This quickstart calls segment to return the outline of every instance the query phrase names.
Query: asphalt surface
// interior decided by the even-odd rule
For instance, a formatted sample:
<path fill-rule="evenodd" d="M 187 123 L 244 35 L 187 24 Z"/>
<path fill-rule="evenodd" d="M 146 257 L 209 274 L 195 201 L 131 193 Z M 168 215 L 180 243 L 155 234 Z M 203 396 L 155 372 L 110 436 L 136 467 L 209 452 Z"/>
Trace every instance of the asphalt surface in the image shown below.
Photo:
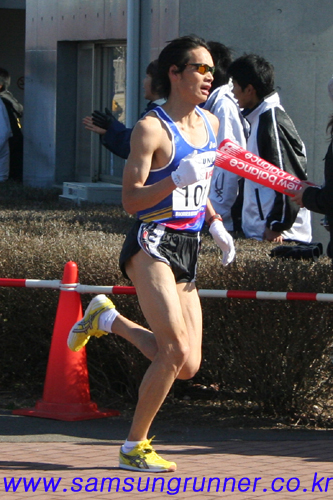
<path fill-rule="evenodd" d="M 72 422 L 15 415 L 10 410 L 0 410 L 0 499 L 68 500 L 149 499 L 164 499 L 174 497 L 180 500 L 198 498 L 202 500 L 225 499 L 231 500 L 274 499 L 290 500 L 300 499 L 307 500 L 328 499 L 333 497 L 333 468 L 332 447 L 333 431 L 245 429 L 229 429 L 207 425 L 182 425 L 169 421 L 155 421 L 151 430 L 156 436 L 153 447 L 165 458 L 177 463 L 178 471 L 167 474 L 157 474 L 127 471 L 118 468 L 119 447 L 126 436 L 130 425 L 130 420 L 122 416 Z"/>
<path fill-rule="evenodd" d="M 0 410 L 0 442 L 42 442 L 99 441 L 122 442 L 127 436 L 131 421 L 121 416 L 71 422 L 42 418 L 13 415 L 11 410 Z M 159 441 L 170 443 L 210 442 L 235 440 L 250 441 L 281 441 L 285 440 L 296 441 L 305 440 L 312 441 L 333 439 L 333 430 L 315 430 L 295 429 L 291 430 L 279 429 L 243 429 L 212 427 L 210 422 L 206 427 L 202 421 L 198 425 L 174 423 L 170 414 L 170 422 L 157 420 L 152 426 L 150 435 L 155 435 Z"/>

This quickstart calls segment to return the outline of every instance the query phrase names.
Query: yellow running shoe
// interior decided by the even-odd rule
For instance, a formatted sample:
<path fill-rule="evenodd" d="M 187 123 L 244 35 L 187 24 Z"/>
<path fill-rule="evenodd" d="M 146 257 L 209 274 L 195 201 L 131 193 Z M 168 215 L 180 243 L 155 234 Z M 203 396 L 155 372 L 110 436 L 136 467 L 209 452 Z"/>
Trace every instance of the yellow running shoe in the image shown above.
<path fill-rule="evenodd" d="M 98 295 L 92 299 L 85 312 L 84 317 L 73 326 L 68 335 L 67 344 L 72 351 L 78 351 L 87 344 L 91 336 L 101 337 L 102 335 L 106 335 L 109 333 L 99 329 L 98 321 L 101 313 L 109 309 L 116 308 L 112 301 L 103 294 L 102 295 Z"/>
<path fill-rule="evenodd" d="M 119 467 L 123 469 L 137 471 L 160 472 L 158 473 L 167 472 L 172 472 L 176 471 L 177 467 L 176 463 L 165 460 L 157 454 L 151 445 L 152 438 L 141 442 L 132 450 L 128 453 L 124 453 L 120 448 L 119 463 Z"/>

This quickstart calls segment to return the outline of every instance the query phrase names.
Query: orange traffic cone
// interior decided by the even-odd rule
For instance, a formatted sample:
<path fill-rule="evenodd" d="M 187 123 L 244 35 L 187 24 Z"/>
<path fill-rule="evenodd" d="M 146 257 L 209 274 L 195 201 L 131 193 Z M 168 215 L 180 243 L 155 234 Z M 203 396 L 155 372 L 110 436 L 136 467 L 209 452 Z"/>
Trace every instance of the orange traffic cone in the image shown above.
<path fill-rule="evenodd" d="M 99 410 L 96 404 L 90 400 L 90 393 L 86 355 L 86 349 L 82 348 L 79 352 L 72 352 L 67 345 L 67 337 L 72 325 L 83 317 L 80 294 L 74 290 L 61 290 L 59 300 L 50 350 L 42 400 L 37 401 L 35 408 L 30 408 L 14 410 L 12 414 L 48 418 L 69 421 L 85 420 L 119 415 L 119 411 L 105 409 Z M 78 281 L 78 271 L 76 262 L 68 262 L 65 266 L 62 283 L 68 285 L 76 285 Z"/>

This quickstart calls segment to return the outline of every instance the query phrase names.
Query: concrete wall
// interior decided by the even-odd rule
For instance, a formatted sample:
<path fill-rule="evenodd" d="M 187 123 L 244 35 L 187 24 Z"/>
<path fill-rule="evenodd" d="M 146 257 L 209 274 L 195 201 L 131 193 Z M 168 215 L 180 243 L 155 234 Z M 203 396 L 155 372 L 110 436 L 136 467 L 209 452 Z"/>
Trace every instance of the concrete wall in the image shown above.
<path fill-rule="evenodd" d="M 130 104 L 136 107 L 137 117 L 144 106 L 141 88 L 146 66 L 152 59 L 156 57 L 166 41 L 178 35 L 178 0 L 31 0 L 26 0 L 26 99 L 25 153 L 24 160 L 24 183 L 44 187 L 53 185 L 57 181 L 56 162 L 59 157 L 59 148 L 66 146 L 56 144 L 57 131 L 64 125 L 56 121 L 56 111 L 59 107 L 57 102 L 57 76 L 63 77 L 66 85 L 66 75 L 57 75 L 57 65 L 60 57 L 63 61 L 63 50 L 59 52 L 60 41 L 62 49 L 66 48 L 65 44 L 78 41 L 119 40 L 126 40 L 134 34 L 127 32 L 129 4 L 136 8 L 139 3 L 137 54 L 139 61 L 132 61 L 137 67 L 134 83 L 132 73 L 127 84 L 140 86 L 139 90 L 132 88 L 138 97 L 137 102 Z M 67 73 L 67 85 L 71 85 L 67 98 L 75 98 L 75 84 L 72 70 Z M 75 65 L 75 49 L 68 51 L 70 61 Z M 68 172 L 68 180 L 73 180 L 70 165 L 64 169 Z M 71 154 L 74 150 L 73 144 L 67 144 L 67 152 Z M 72 130 L 68 137 L 67 143 L 75 134 Z M 58 177 L 64 179 L 64 172 Z M 68 163 L 73 163 L 72 159 L 67 159 Z M 58 81 L 58 85 L 63 85 L 62 81 Z"/>
<path fill-rule="evenodd" d="M 320 185 L 323 180 L 323 157 L 327 149 L 326 126 L 333 107 L 327 93 L 327 83 L 333 73 L 333 0 L 204 0 L 180 0 L 180 35 L 194 32 L 208 40 L 217 40 L 234 49 L 234 57 L 251 52 L 260 54 L 274 64 L 276 75 L 276 87 L 279 91 L 282 103 L 286 110 L 293 120 L 307 148 L 309 178 Z M 320 215 L 313 214 L 314 239 L 328 240 L 327 232 L 319 226 Z"/>
<path fill-rule="evenodd" d="M 333 72 L 333 4 L 331 0 L 204 0 L 140 0 L 139 60 L 139 81 L 140 87 L 146 64 L 157 55 L 166 42 L 179 34 L 197 33 L 208 40 L 218 40 L 233 48 L 235 58 L 245 52 L 260 53 L 274 64 L 276 72 L 276 86 L 279 91 L 283 105 L 293 120 L 307 147 L 309 179 L 321 184 L 323 177 L 323 158 L 327 145 L 324 131 L 333 106 L 327 95 L 326 85 Z M 52 185 L 55 179 L 56 161 L 56 127 L 62 125 L 56 122 L 58 42 L 112 39 L 127 39 L 127 8 L 131 0 L 26 0 L 26 58 L 25 121 L 25 137 L 25 182 L 41 186 Z M 314 237 L 325 236 L 318 224 L 320 216 L 314 215 Z M 144 102 L 139 91 L 139 110 L 143 108 Z"/>
<path fill-rule="evenodd" d="M 24 159 L 24 182 L 36 186 L 49 187 L 54 184 L 56 176 L 56 120 L 57 98 L 57 73 L 58 41 L 73 41 L 115 39 L 124 39 L 126 35 L 126 0 L 111 1 L 103 0 L 71 0 L 27 0 L 26 7 L 26 86 L 25 91 L 26 97 Z M 76 82 L 64 78 L 63 85 L 75 86 Z"/>

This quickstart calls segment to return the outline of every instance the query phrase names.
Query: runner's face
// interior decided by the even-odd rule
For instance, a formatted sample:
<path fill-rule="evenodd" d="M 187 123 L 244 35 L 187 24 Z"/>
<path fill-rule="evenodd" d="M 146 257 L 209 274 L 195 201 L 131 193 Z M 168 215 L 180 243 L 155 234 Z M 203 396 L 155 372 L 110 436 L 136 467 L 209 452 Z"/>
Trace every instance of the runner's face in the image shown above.
<path fill-rule="evenodd" d="M 213 68 L 214 64 L 211 55 L 204 47 L 200 47 L 189 51 L 189 60 L 184 70 L 181 74 L 180 84 L 182 89 L 185 93 L 187 99 L 191 99 L 196 105 L 206 101 L 209 95 L 213 77 L 212 73 L 209 71 L 203 75 L 199 73 L 197 68 L 190 64 L 205 64 Z"/>

